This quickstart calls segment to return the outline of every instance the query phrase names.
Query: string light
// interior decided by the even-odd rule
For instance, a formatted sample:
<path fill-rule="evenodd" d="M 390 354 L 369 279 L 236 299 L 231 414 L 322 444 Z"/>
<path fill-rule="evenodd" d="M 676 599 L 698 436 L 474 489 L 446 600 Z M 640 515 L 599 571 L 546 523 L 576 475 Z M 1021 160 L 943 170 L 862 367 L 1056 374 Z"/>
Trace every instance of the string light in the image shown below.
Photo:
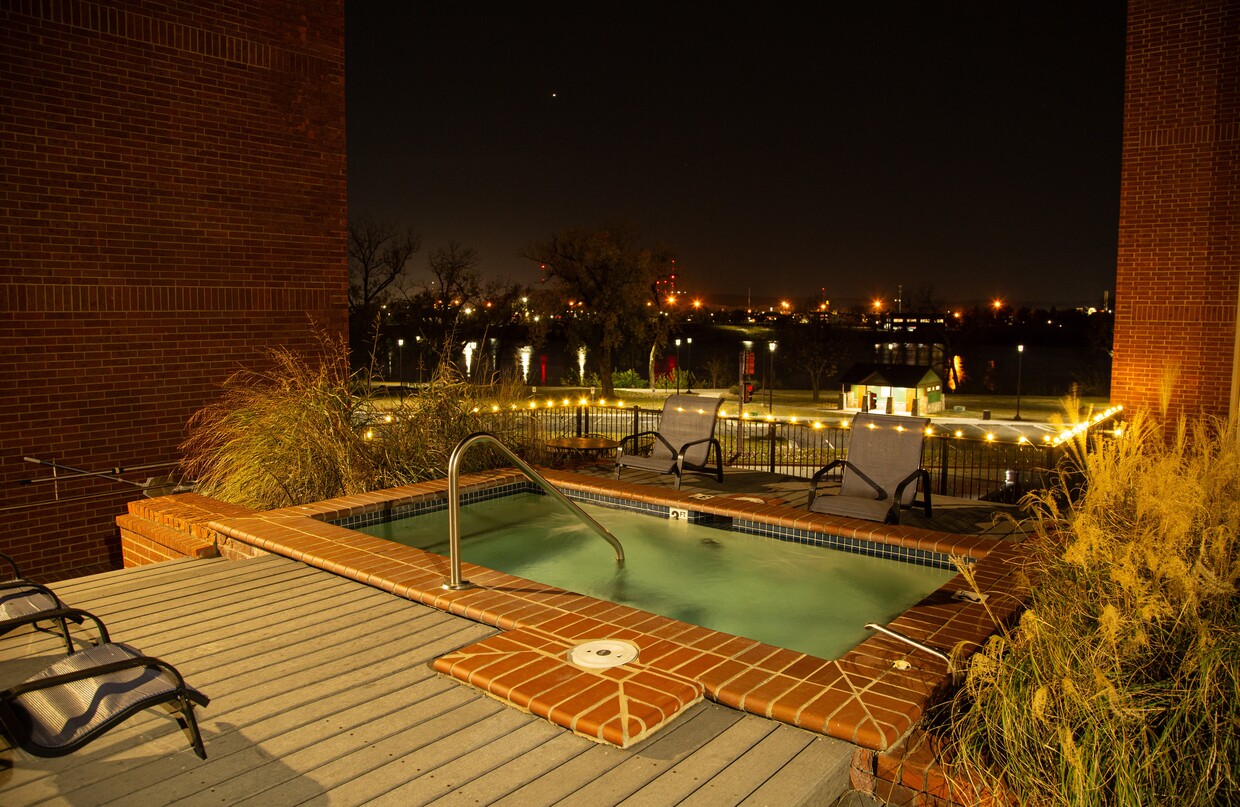
<path fill-rule="evenodd" d="M 1095 426 L 1115 416 L 1123 410 L 1123 405 L 1114 405 L 1062 430 L 1056 435 L 1042 434 L 1041 443 L 1054 447 L 1073 439 Z M 782 419 L 776 418 L 774 414 L 756 415 L 742 411 L 739 420 L 750 421 L 758 418 L 767 423 L 786 423 L 793 426 L 804 424 L 816 431 L 828 427 L 823 421 L 806 419 L 799 415 L 791 414 Z M 930 425 L 923 430 L 926 437 L 949 435 L 962 439 L 965 433 L 960 429 L 950 432 L 938 432 Z M 609 405 L 606 399 L 600 398 L 593 405 L 620 409 L 626 405 L 619 398 Z M 1019 446 L 1032 445 L 1032 439 L 1025 435 L 1018 435 L 1015 443 Z M 1118 425 L 1106 432 L 1118 438 L 1124 435 L 1123 425 Z M 844 430 L 851 429 L 852 420 L 840 418 L 837 428 Z M 554 409 L 558 403 L 555 399 L 549 398 L 542 404 L 548 409 Z M 720 408 L 716 412 L 716 417 L 721 420 L 733 418 Z M 540 403 L 536 400 L 530 400 L 527 405 L 530 410 L 538 410 Z M 583 406 L 592 405 L 587 397 L 581 397 L 575 404 Z M 988 442 L 997 442 L 995 433 L 986 433 L 984 439 Z M 566 397 L 559 402 L 562 407 L 574 405 L 571 399 Z M 498 404 L 490 404 L 491 413 L 499 413 L 503 407 Z M 387 424 L 395 421 L 394 415 L 387 414 L 381 419 Z M 509 403 L 508 409 L 515 412 L 520 409 L 519 403 Z M 366 430 L 365 439 L 374 439 L 373 430 Z M 871 421 L 865 425 L 872 430 L 881 428 Z M 905 425 L 895 425 L 897 432 L 907 431 Z M 476 414 L 482 411 L 482 406 L 474 406 L 471 411 Z M 694 410 L 699 414 L 705 414 L 707 410 L 701 408 Z M 687 411 L 682 407 L 677 407 L 677 411 Z"/>

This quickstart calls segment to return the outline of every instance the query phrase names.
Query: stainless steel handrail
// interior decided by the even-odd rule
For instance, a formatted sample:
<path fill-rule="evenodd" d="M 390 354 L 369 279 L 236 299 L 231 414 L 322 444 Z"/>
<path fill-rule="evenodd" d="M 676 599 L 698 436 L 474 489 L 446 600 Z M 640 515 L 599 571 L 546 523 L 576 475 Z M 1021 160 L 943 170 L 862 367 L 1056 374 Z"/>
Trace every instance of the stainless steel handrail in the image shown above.
<path fill-rule="evenodd" d="M 585 524 L 611 544 L 615 550 L 617 563 L 624 563 L 624 551 L 618 539 L 582 510 L 493 435 L 486 432 L 476 432 L 462 439 L 452 451 L 448 464 L 448 494 L 450 578 L 442 587 L 448 590 L 458 590 L 468 588 L 473 585 L 461 577 L 459 467 L 463 454 L 468 447 L 479 442 L 490 442 L 508 459 L 529 478 L 537 484 L 550 496 L 563 504 Z"/>
<path fill-rule="evenodd" d="M 942 659 L 947 663 L 948 673 L 953 672 L 951 658 L 946 654 L 913 639 L 903 634 L 876 623 L 866 623 L 865 628 L 878 631 L 918 649 L 922 650 Z"/>

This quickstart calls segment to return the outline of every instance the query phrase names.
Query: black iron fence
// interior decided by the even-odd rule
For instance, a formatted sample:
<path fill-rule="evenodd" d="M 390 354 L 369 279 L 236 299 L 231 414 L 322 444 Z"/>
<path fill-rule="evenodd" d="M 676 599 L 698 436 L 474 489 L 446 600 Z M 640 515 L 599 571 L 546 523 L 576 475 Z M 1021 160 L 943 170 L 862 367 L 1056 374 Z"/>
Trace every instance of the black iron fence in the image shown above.
<path fill-rule="evenodd" d="M 1015 501 L 1023 492 L 1043 487 L 1049 473 L 1058 466 L 1065 450 L 1062 445 L 999 442 L 936 431 L 927 438 L 923 451 L 923 466 L 930 474 L 934 494 L 976 499 Z M 722 447 L 725 465 L 807 478 L 835 459 L 847 457 L 850 419 L 795 419 L 741 418 L 722 416 L 715 429 Z M 553 456 L 545 443 L 550 438 L 566 436 L 598 436 L 619 440 L 628 435 L 657 429 L 662 410 L 580 403 L 551 407 L 499 410 L 486 414 L 496 429 L 523 443 L 518 450 L 536 461 L 550 461 Z"/>

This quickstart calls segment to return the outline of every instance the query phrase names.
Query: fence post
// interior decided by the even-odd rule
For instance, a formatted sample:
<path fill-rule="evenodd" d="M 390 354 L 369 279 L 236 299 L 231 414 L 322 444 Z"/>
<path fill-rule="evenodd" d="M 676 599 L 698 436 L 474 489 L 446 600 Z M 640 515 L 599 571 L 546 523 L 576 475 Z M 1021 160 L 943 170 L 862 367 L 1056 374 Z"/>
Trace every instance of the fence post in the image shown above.
<path fill-rule="evenodd" d="M 575 436 L 579 437 L 583 435 L 582 426 L 582 412 L 583 408 L 581 404 L 578 404 L 575 408 Z"/>
<path fill-rule="evenodd" d="M 769 473 L 775 473 L 776 461 L 776 423 L 773 421 L 769 424 L 768 433 L 770 445 L 769 454 Z"/>
<path fill-rule="evenodd" d="M 948 457 L 948 452 L 949 444 L 946 438 L 941 437 L 937 438 L 939 443 L 940 463 L 939 477 L 940 481 L 938 495 L 943 496 L 947 495 L 947 483 L 949 466 Z"/>

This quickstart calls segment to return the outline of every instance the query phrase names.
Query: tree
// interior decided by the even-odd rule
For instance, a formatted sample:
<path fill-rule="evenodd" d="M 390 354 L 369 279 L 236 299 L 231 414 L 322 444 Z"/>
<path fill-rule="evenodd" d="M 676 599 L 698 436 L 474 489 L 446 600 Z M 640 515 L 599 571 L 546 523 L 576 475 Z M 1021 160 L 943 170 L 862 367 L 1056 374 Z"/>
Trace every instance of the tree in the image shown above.
<path fill-rule="evenodd" d="M 545 280 L 551 280 L 571 304 L 563 320 L 571 342 L 586 346 L 598 373 L 604 397 L 614 397 L 613 375 L 615 351 L 630 343 L 645 340 L 658 314 L 650 311 L 651 290 L 672 259 L 665 250 L 657 251 L 640 247 L 636 233 L 629 226 L 609 229 L 570 229 L 532 246 L 525 253 L 525 257 L 540 264 Z"/>
<path fill-rule="evenodd" d="M 367 312 L 375 305 L 384 301 L 389 287 L 402 276 L 408 262 L 421 246 L 421 236 L 409 228 L 399 231 L 395 224 L 379 222 L 367 217 L 362 217 L 349 224 L 348 254 L 350 271 L 349 288 L 350 312 Z"/>
<path fill-rule="evenodd" d="M 361 366 L 375 358 L 372 354 L 378 349 L 379 317 L 390 294 L 390 288 L 403 274 L 410 259 L 421 247 L 421 238 L 410 227 L 401 232 L 394 224 L 378 222 L 365 216 L 350 223 L 348 244 L 349 278 L 348 296 L 349 306 L 350 349 L 354 366 Z"/>
<path fill-rule="evenodd" d="M 724 351 L 713 351 L 707 357 L 703 364 L 705 371 L 708 386 L 713 389 L 726 388 L 739 378 L 738 368 L 737 364 L 738 360 L 736 356 Z"/>
<path fill-rule="evenodd" d="M 447 248 L 436 249 L 430 253 L 428 261 L 429 270 L 434 277 L 431 293 L 447 305 L 460 305 L 479 294 L 479 280 L 476 268 L 478 261 L 477 251 L 473 248 L 462 248 L 457 242 L 451 242 Z"/>
<path fill-rule="evenodd" d="M 786 332 L 780 343 L 789 345 L 792 358 L 808 376 L 812 392 L 812 402 L 819 403 L 823 382 L 838 373 L 851 352 L 851 343 L 845 333 L 827 323 L 794 324 L 795 338 L 788 339 L 792 334 Z"/>
<path fill-rule="evenodd" d="M 645 308 L 646 322 L 646 337 L 650 343 L 650 347 L 647 360 L 647 371 L 649 388 L 652 392 L 656 387 L 656 364 L 659 351 L 670 342 L 670 336 L 685 315 L 677 309 L 675 298 L 661 296 L 657 281 L 661 278 L 656 277 L 650 288 Z M 677 373 L 681 372 L 681 367 L 676 367 L 673 372 Z"/>

